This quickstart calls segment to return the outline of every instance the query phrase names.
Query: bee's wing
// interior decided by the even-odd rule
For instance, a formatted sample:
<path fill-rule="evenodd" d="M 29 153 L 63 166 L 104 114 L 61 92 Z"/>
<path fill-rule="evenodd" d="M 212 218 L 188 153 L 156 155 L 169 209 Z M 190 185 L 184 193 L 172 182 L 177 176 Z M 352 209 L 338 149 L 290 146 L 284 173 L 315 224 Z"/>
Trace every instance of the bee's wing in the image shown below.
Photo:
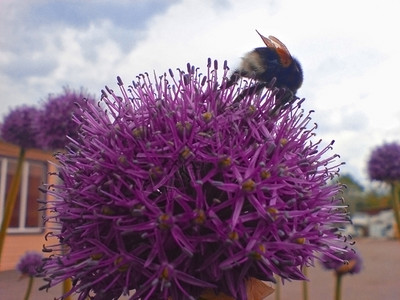
<path fill-rule="evenodd" d="M 291 55 L 288 49 L 287 48 L 280 40 L 273 36 L 269 36 L 269 39 L 272 44 L 274 44 L 274 46 L 280 58 L 282 65 L 285 67 L 289 66 L 292 62 L 293 60 Z"/>
<path fill-rule="evenodd" d="M 256 31 L 260 36 L 263 41 L 268 48 L 273 49 L 275 50 L 278 55 L 280 59 L 280 63 L 281 63 L 283 67 L 287 67 L 291 64 L 293 60 L 291 55 L 288 49 L 287 48 L 280 40 L 273 36 L 269 36 L 269 38 L 265 37 L 256 30 Z"/>
<path fill-rule="evenodd" d="M 277 49 L 276 48 L 275 42 L 274 44 L 269 38 L 267 38 L 261 34 L 256 30 L 256 31 L 259 35 L 263 41 L 265 45 L 269 48 L 273 49 Z"/>
<path fill-rule="evenodd" d="M 270 35 L 269 38 L 270 41 L 274 44 L 276 48 L 279 48 L 286 52 L 290 57 L 290 53 L 286 46 L 277 38 L 273 36 Z"/>

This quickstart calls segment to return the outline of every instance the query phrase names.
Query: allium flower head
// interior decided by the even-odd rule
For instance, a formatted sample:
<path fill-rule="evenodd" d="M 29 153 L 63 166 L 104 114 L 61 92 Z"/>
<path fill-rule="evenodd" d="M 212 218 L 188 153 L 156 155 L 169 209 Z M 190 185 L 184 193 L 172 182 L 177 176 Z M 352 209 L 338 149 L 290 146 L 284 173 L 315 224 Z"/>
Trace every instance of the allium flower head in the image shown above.
<path fill-rule="evenodd" d="M 348 274 L 356 274 L 360 272 L 362 268 L 362 261 L 361 257 L 358 252 L 354 251 L 347 251 L 345 252 L 341 251 L 337 251 L 333 253 L 328 253 L 324 255 L 321 261 L 324 267 L 328 270 L 334 270 L 337 274 L 341 275 Z M 338 261 L 336 257 L 340 257 L 343 261 L 343 262 Z"/>
<path fill-rule="evenodd" d="M 188 64 L 188 71 L 170 72 L 151 81 L 148 75 L 142 75 L 126 89 L 118 77 L 119 94 L 108 88 L 101 94 L 104 111 L 100 112 L 97 105 L 91 105 L 75 120 L 79 126 L 79 137 L 68 145 L 68 152 L 57 155 L 62 184 L 48 188 L 56 200 L 48 203 L 49 209 L 55 213 L 47 221 L 61 224 L 62 230 L 48 235 L 59 238 L 59 244 L 49 246 L 44 250 L 58 253 L 63 246 L 70 252 L 53 256 L 47 262 L 45 268 L 51 286 L 71 276 L 75 284 L 72 290 L 80 293 L 80 300 L 93 293 L 100 299 L 114 299 L 132 289 L 136 290 L 131 299 L 194 299 L 207 289 L 214 289 L 238 299 L 247 299 L 245 282 L 248 277 L 274 282 L 274 273 L 286 279 L 305 279 L 300 268 L 311 263 L 317 253 L 344 246 L 333 225 L 349 220 L 337 195 L 341 187 L 337 184 L 327 184 L 338 171 L 337 155 L 329 155 L 332 146 L 321 147 L 322 142 L 313 142 L 315 126 L 308 127 L 312 118 L 301 109 L 301 101 L 296 101 L 274 114 L 277 89 L 270 89 L 256 94 L 247 88 L 255 82 L 242 82 L 237 86 L 225 87 L 228 68 L 224 67 L 223 82 L 218 82 L 217 65 L 210 62 L 206 76 Z M 234 103 L 238 95 L 245 93 L 240 103 Z"/>
<path fill-rule="evenodd" d="M 392 143 L 387 143 L 374 149 L 371 154 L 370 158 L 368 162 L 368 172 L 371 179 L 376 180 L 385 181 L 389 181 L 400 180 L 400 144 L 394 142 Z"/>
<path fill-rule="evenodd" d="M 75 138 L 77 137 L 78 124 L 72 120 L 72 115 L 76 113 L 80 110 L 79 106 L 86 106 L 87 102 L 95 103 L 94 98 L 82 89 L 78 92 L 65 87 L 63 93 L 56 95 L 50 95 L 44 104 L 41 115 L 37 121 L 39 143 L 45 148 L 51 150 L 64 148 L 68 142 L 68 137 Z"/>
<path fill-rule="evenodd" d="M 17 145 L 23 148 L 34 148 L 38 147 L 37 140 L 37 132 L 35 127 L 34 122 L 37 117 L 39 113 L 38 109 L 32 106 L 23 105 L 15 108 L 9 112 L 9 114 L 5 116 L 1 128 L 1 138 L 6 141 Z"/>
<path fill-rule="evenodd" d="M 38 276 L 40 272 L 41 268 L 43 264 L 43 258 L 41 254 L 37 252 L 31 251 L 24 253 L 16 267 L 16 269 L 24 275 L 26 275 L 32 277 Z"/>

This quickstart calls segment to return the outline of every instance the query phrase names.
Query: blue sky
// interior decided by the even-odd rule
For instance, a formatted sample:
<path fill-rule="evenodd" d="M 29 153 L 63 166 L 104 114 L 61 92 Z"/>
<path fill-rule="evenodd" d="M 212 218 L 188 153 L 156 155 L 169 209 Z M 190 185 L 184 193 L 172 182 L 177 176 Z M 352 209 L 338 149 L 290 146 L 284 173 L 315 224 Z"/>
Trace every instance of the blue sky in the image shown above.
<path fill-rule="evenodd" d="M 252 49 L 263 45 L 255 29 L 267 36 L 274 35 L 283 41 L 292 53 L 302 64 L 304 72 L 304 83 L 297 96 L 306 98 L 304 109 L 314 109 L 313 119 L 319 126 L 316 134 L 327 143 L 335 139 L 334 150 L 346 164 L 342 169 L 342 173 L 350 173 L 365 185 L 369 184 L 366 172 L 366 163 L 372 149 L 383 142 L 400 141 L 400 106 L 397 93 L 400 65 L 398 51 L 400 22 L 398 16 L 400 5 L 397 1 L 372 1 L 264 0 L 245 1 L 225 0 L 178 0 L 174 1 L 152 0 L 77 1 L 67 0 L 50 1 L 42 0 L 21 1 L 1 0 L 0 5 L 0 93 L 2 97 L 0 109 L 0 118 L 8 113 L 9 109 L 21 104 L 40 104 L 50 93 L 61 93 L 63 85 L 75 89 L 83 87 L 93 94 L 100 95 L 100 90 L 106 85 L 116 88 L 116 76 L 120 75 L 125 82 L 129 82 L 142 72 L 156 72 L 161 74 L 169 69 L 184 68 L 188 62 L 205 70 L 208 57 L 228 62 L 232 70 L 238 65 L 242 56 Z"/>

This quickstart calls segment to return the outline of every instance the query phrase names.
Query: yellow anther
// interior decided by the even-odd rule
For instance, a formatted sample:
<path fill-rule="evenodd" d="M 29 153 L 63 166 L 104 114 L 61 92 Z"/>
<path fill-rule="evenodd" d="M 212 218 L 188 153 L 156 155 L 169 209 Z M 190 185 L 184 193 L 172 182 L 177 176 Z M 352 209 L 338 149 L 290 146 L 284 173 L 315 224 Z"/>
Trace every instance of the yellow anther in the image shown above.
<path fill-rule="evenodd" d="M 235 231 L 233 231 L 228 234 L 229 239 L 233 241 L 237 241 L 239 238 L 239 234 Z"/>
<path fill-rule="evenodd" d="M 271 173 L 269 171 L 265 170 L 264 170 L 262 171 L 261 172 L 261 178 L 263 179 L 267 179 L 271 177 Z"/>
<path fill-rule="evenodd" d="M 186 146 L 184 150 L 182 150 L 182 152 L 180 154 L 183 159 L 187 159 L 191 154 L 191 152 L 189 148 L 187 147 Z"/>
<path fill-rule="evenodd" d="M 282 138 L 282 140 L 281 138 L 279 142 L 281 146 L 285 146 L 288 142 L 289 141 L 285 138 Z"/>
<path fill-rule="evenodd" d="M 232 163 L 231 159 L 230 157 L 226 157 L 219 160 L 219 166 L 224 168 L 229 167 Z"/>
<path fill-rule="evenodd" d="M 205 221 L 206 220 L 206 216 L 204 210 L 200 209 L 196 210 L 196 216 L 194 220 L 195 223 L 198 224 L 203 224 Z"/>
<path fill-rule="evenodd" d="M 203 119 L 205 122 L 209 122 L 211 120 L 212 116 L 213 116 L 211 112 L 206 112 L 202 114 Z"/>
<path fill-rule="evenodd" d="M 94 253 L 90 255 L 90 257 L 91 259 L 96 261 L 101 259 L 103 256 L 103 254 L 101 253 Z"/>
<path fill-rule="evenodd" d="M 296 241 L 296 243 L 301 244 L 305 244 L 306 240 L 304 237 L 300 237 L 302 238 L 297 238 Z"/>
<path fill-rule="evenodd" d="M 116 266 L 118 270 L 118 271 L 123 272 L 127 271 L 129 267 L 130 266 L 126 263 L 123 263 L 124 261 L 123 257 L 121 256 L 116 259 L 115 258 L 114 265 L 115 266 Z"/>
<path fill-rule="evenodd" d="M 242 183 L 242 189 L 248 192 L 250 192 L 254 191 L 256 187 L 256 183 L 253 180 L 250 179 L 246 180 L 246 181 Z"/>
<path fill-rule="evenodd" d="M 103 205 L 101 209 L 101 213 L 105 215 L 109 215 L 110 216 L 115 215 L 115 211 L 111 208 L 109 206 Z"/>

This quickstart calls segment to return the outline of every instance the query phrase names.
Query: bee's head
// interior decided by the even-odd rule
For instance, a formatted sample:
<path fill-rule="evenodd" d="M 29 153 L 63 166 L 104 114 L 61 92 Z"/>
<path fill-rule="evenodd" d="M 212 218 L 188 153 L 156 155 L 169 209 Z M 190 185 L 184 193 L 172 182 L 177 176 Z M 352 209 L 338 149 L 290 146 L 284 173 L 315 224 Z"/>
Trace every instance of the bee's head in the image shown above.
<path fill-rule="evenodd" d="M 295 95 L 297 91 L 301 86 L 303 81 L 303 73 L 301 65 L 297 59 L 293 58 L 291 63 L 284 71 L 286 77 L 285 81 L 286 81 L 287 88 L 289 88 Z"/>

